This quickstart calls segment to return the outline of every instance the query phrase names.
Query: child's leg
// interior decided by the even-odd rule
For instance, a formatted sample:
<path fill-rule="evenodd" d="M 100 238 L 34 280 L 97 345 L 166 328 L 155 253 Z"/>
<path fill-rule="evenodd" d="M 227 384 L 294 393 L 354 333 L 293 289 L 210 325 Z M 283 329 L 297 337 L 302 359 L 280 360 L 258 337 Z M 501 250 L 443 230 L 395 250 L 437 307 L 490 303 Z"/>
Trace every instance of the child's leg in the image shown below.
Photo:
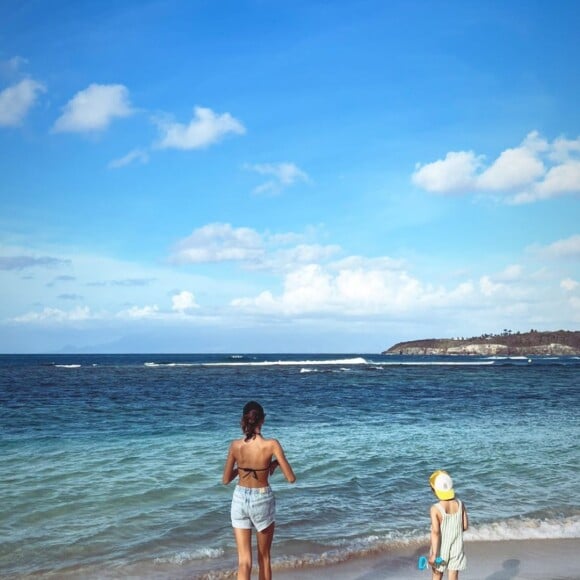
<path fill-rule="evenodd" d="M 443 573 L 435 570 L 433 570 L 432 573 L 432 580 L 442 580 L 443 576 Z"/>
<path fill-rule="evenodd" d="M 449 570 L 448 573 L 448 579 L 451 580 L 458 580 L 459 576 L 459 571 L 455 570 Z"/>

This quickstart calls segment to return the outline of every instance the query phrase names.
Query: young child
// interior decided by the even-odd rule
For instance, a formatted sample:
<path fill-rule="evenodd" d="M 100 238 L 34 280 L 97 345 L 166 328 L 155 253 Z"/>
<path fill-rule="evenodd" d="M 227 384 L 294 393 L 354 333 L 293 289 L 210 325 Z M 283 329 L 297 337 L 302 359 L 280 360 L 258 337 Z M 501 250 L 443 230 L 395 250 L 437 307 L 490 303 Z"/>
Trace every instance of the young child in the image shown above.
<path fill-rule="evenodd" d="M 430 486 L 439 501 L 431 506 L 430 512 L 431 524 L 431 546 L 428 560 L 433 570 L 432 580 L 441 580 L 446 569 L 450 580 L 458 580 L 460 570 L 466 569 L 466 559 L 463 548 L 463 533 L 468 527 L 468 518 L 466 509 L 463 503 L 455 497 L 452 479 L 446 471 L 437 470 L 429 478 Z M 443 563 L 436 565 L 435 560 L 439 556 L 443 559 Z"/>

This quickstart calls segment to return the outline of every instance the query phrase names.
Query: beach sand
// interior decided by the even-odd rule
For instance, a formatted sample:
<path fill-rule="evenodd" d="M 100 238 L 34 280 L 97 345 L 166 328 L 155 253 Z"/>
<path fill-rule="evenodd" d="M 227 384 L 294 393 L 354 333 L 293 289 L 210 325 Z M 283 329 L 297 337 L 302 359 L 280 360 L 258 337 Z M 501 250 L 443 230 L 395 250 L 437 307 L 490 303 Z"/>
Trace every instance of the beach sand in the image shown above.
<path fill-rule="evenodd" d="M 460 580 L 580 580 L 580 539 L 558 539 L 554 540 L 516 540 L 492 542 L 466 542 L 465 549 L 468 560 L 467 570 L 460 573 Z M 417 570 L 418 557 L 426 554 L 427 548 L 421 551 L 413 550 L 392 552 L 383 555 L 350 560 L 340 564 L 299 570 L 275 571 L 273 576 L 278 580 L 287 580 L 315 578 L 330 578 L 334 580 L 378 580 L 382 579 L 415 580 L 431 578 L 430 570 Z"/>

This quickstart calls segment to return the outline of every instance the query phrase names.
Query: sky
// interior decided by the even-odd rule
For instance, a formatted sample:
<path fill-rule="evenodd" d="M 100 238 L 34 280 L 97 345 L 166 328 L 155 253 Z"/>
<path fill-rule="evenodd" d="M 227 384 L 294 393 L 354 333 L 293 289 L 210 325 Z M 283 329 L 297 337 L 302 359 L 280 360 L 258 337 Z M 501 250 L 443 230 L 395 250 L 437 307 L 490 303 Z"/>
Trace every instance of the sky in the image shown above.
<path fill-rule="evenodd" d="M 580 329 L 580 3 L 573 1 L 531 1 L 233 0 L 5 1 L 0 8 L 0 353 L 235 353 L 240 352 L 377 353 L 403 340 L 478 336 L 485 333 Z"/>

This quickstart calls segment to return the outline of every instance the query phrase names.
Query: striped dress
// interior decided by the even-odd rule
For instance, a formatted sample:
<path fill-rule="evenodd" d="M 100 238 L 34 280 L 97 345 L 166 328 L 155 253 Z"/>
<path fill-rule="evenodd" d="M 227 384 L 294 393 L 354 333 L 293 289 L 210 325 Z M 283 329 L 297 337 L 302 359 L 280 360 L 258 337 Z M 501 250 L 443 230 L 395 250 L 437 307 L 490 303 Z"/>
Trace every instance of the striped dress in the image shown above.
<path fill-rule="evenodd" d="M 445 563 L 435 568 L 438 572 L 443 572 L 447 569 L 454 570 L 466 570 L 466 558 L 463 549 L 463 510 L 461 501 L 457 499 L 458 507 L 458 511 L 454 514 L 447 514 L 439 503 L 435 504 L 442 516 L 441 528 L 441 544 L 439 554 Z"/>

